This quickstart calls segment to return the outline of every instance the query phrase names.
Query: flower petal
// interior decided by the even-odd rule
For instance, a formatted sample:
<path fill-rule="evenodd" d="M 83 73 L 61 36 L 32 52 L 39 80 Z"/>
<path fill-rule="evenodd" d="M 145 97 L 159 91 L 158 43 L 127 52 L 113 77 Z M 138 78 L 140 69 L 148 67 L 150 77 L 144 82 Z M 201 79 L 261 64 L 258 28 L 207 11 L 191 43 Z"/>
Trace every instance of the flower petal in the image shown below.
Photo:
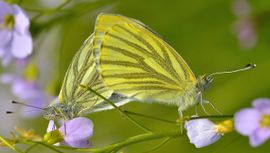
<path fill-rule="evenodd" d="M 52 131 L 56 129 L 56 126 L 53 120 L 50 120 L 47 128 L 47 132 L 46 130 L 47 133 Z"/>
<path fill-rule="evenodd" d="M 31 54 L 32 52 L 33 46 L 32 42 L 32 38 L 30 34 L 29 33 L 27 34 L 21 35 L 15 32 L 13 36 L 13 39 L 11 49 L 13 56 L 17 58 L 24 58 Z"/>
<path fill-rule="evenodd" d="M 22 100 L 26 100 L 26 101 L 31 99 L 35 99 L 33 98 L 38 97 L 42 96 L 42 92 L 41 90 L 35 82 L 30 82 L 25 80 L 21 78 L 17 78 L 14 82 L 13 80 L 12 90 L 13 94 L 20 98 Z M 26 91 L 28 92 L 25 92 Z"/>
<path fill-rule="evenodd" d="M 88 140 L 90 139 L 75 140 L 74 139 L 66 140 L 69 138 L 65 138 L 64 144 L 65 144 L 72 147 L 79 148 L 89 148 L 91 145 L 90 141 Z"/>
<path fill-rule="evenodd" d="M 185 126 L 187 130 L 187 134 L 189 138 L 191 143 L 192 143 L 198 148 L 204 147 L 209 145 L 217 141 L 221 136 L 216 130 L 215 128 L 215 124 L 209 120 L 207 119 L 199 119 L 195 120 L 191 120 L 187 122 L 186 122 Z"/>
<path fill-rule="evenodd" d="M 253 107 L 261 112 L 261 113 L 266 114 L 270 114 L 270 99 L 266 98 L 261 98 L 254 100 L 252 104 Z"/>
<path fill-rule="evenodd" d="M 12 36 L 12 31 L 11 31 L 7 29 L 1 29 L 1 26 L 0 29 L 0 46 L 1 50 L 0 55 L 1 57 L 5 52 L 9 52 L 10 51 L 5 49 L 9 47 L 6 46 L 10 45 L 10 43 Z"/>
<path fill-rule="evenodd" d="M 268 128 L 261 128 L 257 130 L 250 136 L 250 142 L 251 146 L 256 147 L 260 145 L 266 141 L 266 140 L 270 138 L 270 129 Z"/>
<path fill-rule="evenodd" d="M 13 74 L 9 73 L 7 73 L 0 76 L 0 82 L 4 84 L 10 84 L 15 80 L 16 80 L 17 77 Z"/>
<path fill-rule="evenodd" d="M 0 25 L 2 23 L 4 16 L 6 16 L 8 14 L 12 14 L 13 12 L 12 7 L 6 3 L 2 1 L 0 1 Z"/>
<path fill-rule="evenodd" d="M 64 123 L 59 129 L 65 136 L 64 137 L 64 143 L 69 145 L 73 147 L 80 148 L 90 147 L 89 137 L 91 137 L 93 133 L 93 125 L 92 121 L 87 118 L 81 117 L 77 117 L 79 118 L 75 118 Z"/>
<path fill-rule="evenodd" d="M 9 52 L 5 52 L 5 53 L 2 57 L 2 64 L 3 66 L 7 66 L 11 61 L 13 58 L 11 53 Z M 10 50 L 9 48 L 8 50 Z"/>
<path fill-rule="evenodd" d="M 248 109 L 244 109 L 236 113 L 234 118 L 235 124 L 235 128 L 240 134 L 249 136 L 250 135 L 258 128 L 259 128 L 260 124 L 259 121 L 260 123 L 261 116 L 260 112 L 255 109 L 247 108 Z"/>
<path fill-rule="evenodd" d="M 15 29 L 18 33 L 19 31 L 19 34 L 27 34 L 28 32 L 29 27 L 30 23 L 29 19 L 28 17 L 20 7 L 16 5 L 13 5 L 15 17 Z"/>

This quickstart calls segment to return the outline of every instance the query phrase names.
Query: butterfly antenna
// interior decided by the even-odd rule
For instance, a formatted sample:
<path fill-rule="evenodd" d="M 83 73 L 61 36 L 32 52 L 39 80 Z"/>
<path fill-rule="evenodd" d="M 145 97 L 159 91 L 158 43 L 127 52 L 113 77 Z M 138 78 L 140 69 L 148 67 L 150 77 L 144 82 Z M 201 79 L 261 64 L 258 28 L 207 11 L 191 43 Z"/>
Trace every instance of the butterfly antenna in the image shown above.
<path fill-rule="evenodd" d="M 13 114 L 15 112 L 10 111 L 6 111 L 6 114 Z"/>
<path fill-rule="evenodd" d="M 10 111 L 6 111 L 6 114 L 16 114 L 17 112 Z M 33 112 L 38 110 L 25 110 L 27 111 L 22 111 L 28 113 L 29 112 Z"/>
<path fill-rule="evenodd" d="M 11 101 L 12 104 L 17 104 L 28 107 L 37 109 L 41 110 L 45 110 L 45 108 L 43 108 L 31 105 L 20 102 L 16 101 Z"/>
<path fill-rule="evenodd" d="M 249 63 L 251 64 L 248 64 L 244 67 L 236 70 L 228 71 L 216 72 L 209 75 L 207 76 L 209 77 L 213 77 L 215 75 L 225 74 L 229 74 L 238 72 L 245 71 L 252 69 L 256 67 L 256 64 Z"/>

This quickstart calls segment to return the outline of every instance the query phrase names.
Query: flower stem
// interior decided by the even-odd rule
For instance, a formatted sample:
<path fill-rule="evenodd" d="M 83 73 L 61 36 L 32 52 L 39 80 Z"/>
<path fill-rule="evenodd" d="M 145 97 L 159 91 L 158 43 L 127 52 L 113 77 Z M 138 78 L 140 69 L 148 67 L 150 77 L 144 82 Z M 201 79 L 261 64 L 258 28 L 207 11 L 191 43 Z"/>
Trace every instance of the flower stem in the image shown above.
<path fill-rule="evenodd" d="M 128 114 L 136 116 L 138 116 L 151 119 L 160 121 L 172 124 L 176 124 L 176 121 L 173 121 L 160 118 L 153 116 L 142 114 L 134 112 L 128 111 L 129 110 L 124 110 L 125 113 Z"/>
<path fill-rule="evenodd" d="M 32 145 L 26 149 L 24 153 L 28 153 L 29 152 L 40 144 L 36 143 Z"/>
<path fill-rule="evenodd" d="M 72 1 L 70 0 L 63 0 L 65 1 L 61 4 L 53 8 L 47 10 L 41 11 L 43 10 L 38 11 L 40 10 L 36 10 L 32 9 L 33 10 L 29 9 L 27 10 L 31 11 L 40 12 L 39 14 L 32 18 L 32 22 L 36 20 L 40 17 L 44 15 L 49 15 L 55 12 L 56 12 L 61 9 L 65 6 L 70 2 Z"/>
<path fill-rule="evenodd" d="M 55 148 L 57 147 L 52 146 L 42 142 L 34 142 L 36 143 L 44 146 L 45 147 L 46 147 L 58 153 L 65 153 L 59 150 Z"/>
<path fill-rule="evenodd" d="M 217 118 L 215 119 L 222 118 L 233 118 L 233 115 L 206 115 L 208 116 L 204 116 L 192 117 L 185 117 L 187 121 L 188 120 L 202 119 L 205 118 Z"/>
<path fill-rule="evenodd" d="M 141 142 L 146 141 L 158 139 L 165 138 L 174 138 L 182 136 L 180 131 L 178 128 L 177 130 L 173 130 L 160 133 L 154 133 L 150 132 L 134 136 L 127 139 L 123 141 L 116 143 L 100 148 L 82 149 L 76 149 L 79 151 L 88 151 L 94 153 L 99 153 L 110 152 L 119 150 L 124 147 Z"/>
<path fill-rule="evenodd" d="M 106 98 L 91 88 L 91 87 L 83 85 L 79 85 L 84 88 L 85 88 L 91 92 L 95 94 L 101 98 L 113 107 L 118 111 L 124 116 L 128 119 L 134 124 L 140 128 L 147 132 L 151 132 L 151 130 L 138 122 L 134 119 L 128 114 L 117 106 L 111 101 Z"/>
<path fill-rule="evenodd" d="M 157 150 L 163 146 L 167 143 L 170 142 L 168 141 L 172 139 L 169 137 L 167 138 L 160 143 L 160 144 L 153 148 L 147 151 L 143 152 L 144 153 L 148 153 L 153 152 Z"/>
<path fill-rule="evenodd" d="M 24 152 L 20 150 L 13 145 L 11 144 L 2 137 L 0 135 L 0 141 L 5 145 L 16 152 L 20 153 L 24 153 Z"/>

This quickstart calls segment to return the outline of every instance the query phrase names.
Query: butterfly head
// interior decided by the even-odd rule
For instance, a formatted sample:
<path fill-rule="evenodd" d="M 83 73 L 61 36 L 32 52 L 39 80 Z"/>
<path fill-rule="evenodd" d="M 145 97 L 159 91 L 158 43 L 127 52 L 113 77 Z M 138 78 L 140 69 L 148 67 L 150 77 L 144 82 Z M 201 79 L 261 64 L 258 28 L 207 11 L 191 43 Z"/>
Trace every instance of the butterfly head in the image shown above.
<path fill-rule="evenodd" d="M 45 114 L 43 116 L 44 118 L 49 120 L 62 119 L 71 119 L 79 116 L 79 110 L 80 110 L 78 106 L 66 104 L 67 103 L 56 103 L 46 108 L 45 109 Z"/>
<path fill-rule="evenodd" d="M 204 76 L 199 76 L 197 86 L 198 87 L 200 91 L 204 91 L 208 89 L 212 83 L 213 81 L 213 77 L 208 75 L 202 75 Z"/>
<path fill-rule="evenodd" d="M 213 80 L 214 76 L 218 75 L 229 74 L 233 73 L 240 72 L 252 69 L 256 67 L 256 64 L 249 63 L 251 64 L 248 64 L 242 68 L 234 70 L 228 71 L 215 72 L 209 75 L 204 75 L 199 77 L 198 79 L 197 88 L 199 88 L 200 91 L 204 91 L 209 88 L 209 87 L 211 84 Z"/>

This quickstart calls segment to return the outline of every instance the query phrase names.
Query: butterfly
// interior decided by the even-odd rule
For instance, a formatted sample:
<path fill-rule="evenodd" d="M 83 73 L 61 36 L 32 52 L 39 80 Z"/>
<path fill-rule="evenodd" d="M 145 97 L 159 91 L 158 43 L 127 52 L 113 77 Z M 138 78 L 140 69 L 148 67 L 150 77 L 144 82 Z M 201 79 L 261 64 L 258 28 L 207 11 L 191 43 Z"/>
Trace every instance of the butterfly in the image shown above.
<path fill-rule="evenodd" d="M 62 119 L 68 120 L 88 113 L 113 108 L 108 104 L 104 103 L 104 100 L 95 94 L 84 89 L 79 85 L 85 85 L 90 86 L 94 90 L 99 93 L 103 96 L 115 102 L 115 103 L 120 102 L 116 105 L 120 105 L 126 101 L 122 97 L 112 92 L 112 90 L 105 86 L 97 70 L 96 64 L 94 60 L 93 47 L 93 35 L 90 35 L 85 41 L 73 58 L 68 68 L 64 78 L 60 93 L 58 97 L 49 107 L 45 108 L 45 113 L 43 117 L 49 120 Z"/>
<path fill-rule="evenodd" d="M 116 14 L 100 14 L 96 20 L 93 42 L 93 48 L 98 70 L 105 85 L 116 93 L 137 101 L 150 102 L 157 102 L 163 104 L 174 105 L 178 106 L 178 110 L 181 115 L 184 110 L 201 102 L 201 103 L 205 102 L 202 98 L 202 93 L 209 87 L 213 80 L 213 75 L 227 73 L 231 72 L 224 72 L 196 77 L 183 58 L 179 55 L 177 51 L 173 48 L 155 32 L 141 22 L 131 18 Z M 243 69 L 237 70 L 238 71 L 249 69 L 253 65 L 249 65 Z"/>
<path fill-rule="evenodd" d="M 152 102 L 157 102 L 167 104 L 177 105 L 179 113 L 202 100 L 202 92 L 209 86 L 213 79 L 211 75 L 196 78 L 192 71 L 181 56 L 155 32 L 143 24 L 136 20 L 119 15 L 113 14 L 101 14 L 97 17 L 94 32 L 83 44 L 72 60 L 66 73 L 61 90 L 57 99 L 47 108 L 45 108 L 46 112 L 43 116 L 47 119 L 57 119 L 62 118 L 68 120 L 89 113 L 114 108 L 103 100 L 103 98 L 98 95 L 83 88 L 82 85 L 89 87 L 104 97 L 114 102 L 116 106 L 120 106 L 133 100 Z"/>

